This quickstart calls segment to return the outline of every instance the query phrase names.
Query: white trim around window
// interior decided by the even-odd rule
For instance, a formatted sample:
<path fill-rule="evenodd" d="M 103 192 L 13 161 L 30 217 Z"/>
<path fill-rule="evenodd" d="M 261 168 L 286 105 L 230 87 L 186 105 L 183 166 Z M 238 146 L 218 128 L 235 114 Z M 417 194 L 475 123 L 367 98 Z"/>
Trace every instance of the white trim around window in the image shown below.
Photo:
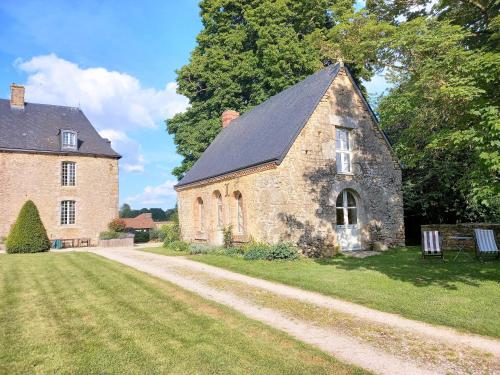
<path fill-rule="evenodd" d="M 61 130 L 61 149 L 64 150 L 77 150 L 77 144 L 78 140 L 77 133 L 76 131 L 68 130 Z"/>
<path fill-rule="evenodd" d="M 62 200 L 60 206 L 60 224 L 64 226 L 67 225 L 74 225 L 76 222 L 76 201 L 72 200 Z"/>
<path fill-rule="evenodd" d="M 237 234 L 242 235 L 245 231 L 244 222 L 243 205 L 243 201 L 242 194 L 238 192 L 236 193 L 237 223 Z"/>
<path fill-rule="evenodd" d="M 352 140 L 351 131 L 347 129 L 341 128 L 336 128 L 336 165 L 337 173 L 342 174 L 352 174 Z"/>
<path fill-rule="evenodd" d="M 63 161 L 61 164 L 61 185 L 64 186 L 76 186 L 76 164 L 75 162 L 67 161 Z"/>

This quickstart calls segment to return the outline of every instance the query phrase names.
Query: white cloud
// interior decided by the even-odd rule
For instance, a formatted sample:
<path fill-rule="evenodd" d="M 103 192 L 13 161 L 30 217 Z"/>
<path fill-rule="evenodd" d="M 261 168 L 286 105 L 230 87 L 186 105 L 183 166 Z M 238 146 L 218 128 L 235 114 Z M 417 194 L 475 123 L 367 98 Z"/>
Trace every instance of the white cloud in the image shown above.
<path fill-rule="evenodd" d="M 100 67 L 94 68 L 81 68 L 76 64 L 52 54 L 34 57 L 28 61 L 17 60 L 15 64 L 18 68 L 28 74 L 26 89 L 26 101 L 51 104 L 56 104 L 80 107 L 100 133 L 111 140 L 114 148 L 124 156 L 122 163 L 126 171 L 143 171 L 144 159 L 140 152 L 140 145 L 126 134 L 131 131 L 140 128 L 158 128 L 158 124 L 165 119 L 185 110 L 188 105 L 188 99 L 176 93 L 176 83 L 168 83 L 163 90 L 142 87 L 138 79 L 128 74 L 109 70 Z"/>
<path fill-rule="evenodd" d="M 169 205 L 174 197 L 176 197 L 176 193 L 174 189 L 174 185 L 178 182 L 174 180 L 168 180 L 163 183 L 159 185 L 155 186 L 146 186 L 143 192 L 134 196 L 130 196 L 125 199 L 125 202 L 137 205 L 139 207 L 150 207 L 154 205 L 162 207 Z"/>
<path fill-rule="evenodd" d="M 141 152 L 141 145 L 127 136 L 124 132 L 111 129 L 104 129 L 98 132 L 102 137 L 110 140 L 115 150 L 122 155 L 121 165 L 124 170 L 128 172 L 143 172 L 145 162 L 144 157 Z"/>

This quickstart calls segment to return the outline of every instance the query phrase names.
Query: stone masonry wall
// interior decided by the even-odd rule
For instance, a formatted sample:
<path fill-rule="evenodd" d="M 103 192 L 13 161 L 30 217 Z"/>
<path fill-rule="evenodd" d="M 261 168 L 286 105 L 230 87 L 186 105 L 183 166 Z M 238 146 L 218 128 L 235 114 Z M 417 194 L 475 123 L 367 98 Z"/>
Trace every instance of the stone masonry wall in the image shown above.
<path fill-rule="evenodd" d="M 381 229 L 381 240 L 389 245 L 404 245 L 403 210 L 400 167 L 390 151 L 381 133 L 375 127 L 369 112 L 356 92 L 346 72 L 340 72 L 290 149 L 282 163 L 275 168 L 203 186 L 183 189 L 178 192 L 180 221 L 183 239 L 191 241 L 204 236 L 197 234 L 196 196 L 203 197 L 203 202 L 210 202 L 205 208 L 209 225 L 206 237 L 202 240 L 212 244 L 217 235 L 212 233 L 215 223 L 215 201 L 213 193 L 216 189 L 222 193 L 226 224 L 236 224 L 234 191 L 240 191 L 243 197 L 246 228 L 246 235 L 254 240 L 275 243 L 282 241 L 291 241 L 306 247 L 326 241 L 336 243 L 335 227 L 336 223 L 335 203 L 339 193 L 344 189 L 352 190 L 357 198 L 359 211 L 358 215 L 363 247 L 368 248 L 371 241 L 371 226 L 377 224 Z M 352 127 L 353 145 L 353 174 L 336 174 L 335 156 L 335 126 Z"/>
<path fill-rule="evenodd" d="M 0 237 L 7 236 L 11 226 L 15 221 L 22 206 L 29 199 L 33 200 L 40 212 L 41 217 L 50 239 L 63 238 L 91 238 L 95 245 L 100 232 L 107 229 L 107 224 L 118 215 L 118 159 L 83 156 L 71 156 L 25 153 L 0 152 Z M 60 204 L 61 200 L 76 200 L 76 225 L 60 226 Z M 76 162 L 76 186 L 72 187 L 61 186 L 61 161 L 69 161 Z"/>
<path fill-rule="evenodd" d="M 500 224 L 476 223 L 464 223 L 460 224 L 439 224 L 421 225 L 421 231 L 438 231 L 442 237 L 443 241 L 443 250 L 455 250 L 463 246 L 465 250 L 475 251 L 474 233 L 474 229 L 492 229 L 495 234 L 497 243 L 500 247 Z M 451 238 L 452 237 L 471 237 L 471 240 L 458 241 Z"/>

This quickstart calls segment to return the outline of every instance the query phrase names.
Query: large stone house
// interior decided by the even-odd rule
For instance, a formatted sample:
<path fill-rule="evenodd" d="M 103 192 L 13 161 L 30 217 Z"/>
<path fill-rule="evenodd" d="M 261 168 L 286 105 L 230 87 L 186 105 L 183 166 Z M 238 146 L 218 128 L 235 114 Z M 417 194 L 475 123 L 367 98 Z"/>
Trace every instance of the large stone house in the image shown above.
<path fill-rule="evenodd" d="M 225 111 L 222 116 L 223 129 L 194 165 L 177 184 L 179 216 L 182 236 L 185 241 L 218 244 L 222 242 L 222 229 L 231 224 L 235 241 L 242 242 L 251 240 L 275 243 L 282 241 L 297 243 L 305 249 L 340 246 L 344 250 L 367 249 L 374 242 L 382 242 L 389 246 L 404 244 L 403 209 L 400 166 L 386 137 L 379 127 L 375 116 L 347 68 L 339 63 L 327 67 L 271 98 L 240 116 L 236 111 Z"/>
<path fill-rule="evenodd" d="M 28 200 L 32 200 L 37 206 L 50 239 L 72 239 L 87 238 L 95 242 L 100 232 L 106 229 L 109 222 L 118 215 L 118 160 L 121 156 L 111 149 L 110 142 L 100 136 L 79 108 L 29 103 L 24 102 L 24 86 L 11 85 L 11 100 L 0 99 L 0 237 L 6 237 L 22 206 Z"/>

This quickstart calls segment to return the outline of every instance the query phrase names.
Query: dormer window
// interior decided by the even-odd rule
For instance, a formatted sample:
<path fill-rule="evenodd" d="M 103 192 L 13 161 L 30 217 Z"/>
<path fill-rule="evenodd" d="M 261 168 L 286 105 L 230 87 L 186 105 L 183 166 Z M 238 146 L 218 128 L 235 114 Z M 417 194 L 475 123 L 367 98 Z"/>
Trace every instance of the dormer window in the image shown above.
<path fill-rule="evenodd" d="M 66 130 L 62 130 L 61 133 L 61 148 L 64 150 L 77 150 L 77 133 L 76 131 Z"/>

